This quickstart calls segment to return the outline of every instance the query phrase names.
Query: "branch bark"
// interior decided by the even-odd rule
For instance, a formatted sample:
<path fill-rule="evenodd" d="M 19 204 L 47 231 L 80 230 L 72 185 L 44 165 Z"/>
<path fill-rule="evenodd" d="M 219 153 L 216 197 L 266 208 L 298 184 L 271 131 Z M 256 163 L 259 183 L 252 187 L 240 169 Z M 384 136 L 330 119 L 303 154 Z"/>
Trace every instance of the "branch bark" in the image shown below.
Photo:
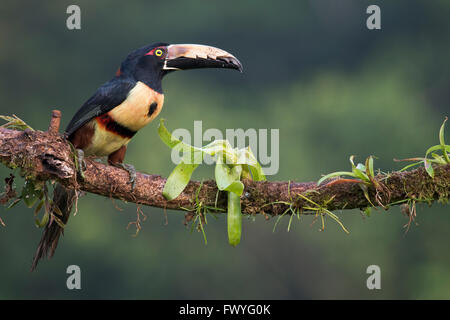
<path fill-rule="evenodd" d="M 181 210 L 181 208 L 194 209 L 196 205 L 195 195 L 198 191 L 198 203 L 208 206 L 222 209 L 226 212 L 227 199 L 225 192 L 219 192 L 214 181 L 191 181 L 176 200 L 168 201 L 163 197 L 162 192 L 166 179 L 158 175 L 137 173 L 135 190 L 131 191 L 128 172 L 122 169 L 97 162 L 92 159 L 86 159 L 86 171 L 84 171 L 84 179 L 78 178 L 71 147 L 63 137 L 58 134 L 60 113 L 54 113 L 48 131 L 16 131 L 0 127 L 0 161 L 10 168 L 20 168 L 23 177 L 43 181 L 54 180 L 70 188 L 139 204 L 162 208 Z M 374 205 L 385 207 L 392 203 L 408 199 L 431 202 L 438 200 L 446 202 L 450 194 L 450 165 L 435 167 L 435 178 L 430 178 L 423 168 L 405 172 L 394 172 L 386 175 L 380 174 L 374 178 L 385 186 L 376 190 L 374 186 L 368 186 L 369 203 L 358 183 L 353 180 L 344 179 L 334 180 L 319 186 L 314 182 L 259 182 L 244 180 L 245 190 L 241 197 L 242 213 L 247 214 L 280 215 L 291 205 L 307 213 L 306 207 L 316 206 L 297 194 L 302 194 L 319 206 L 328 210 L 364 208 Z"/>

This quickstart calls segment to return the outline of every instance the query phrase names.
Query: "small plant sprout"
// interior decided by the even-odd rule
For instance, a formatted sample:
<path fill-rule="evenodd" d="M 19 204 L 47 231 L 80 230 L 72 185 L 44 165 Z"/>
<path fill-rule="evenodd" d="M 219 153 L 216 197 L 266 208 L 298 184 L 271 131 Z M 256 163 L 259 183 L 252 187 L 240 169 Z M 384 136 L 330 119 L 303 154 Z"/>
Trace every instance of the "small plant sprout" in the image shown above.
<path fill-rule="evenodd" d="M 262 168 L 256 159 L 249 147 L 241 149 L 233 148 L 227 140 L 216 140 L 205 146 L 200 148 L 189 145 L 172 136 L 164 125 L 164 119 L 161 119 L 158 129 L 158 133 L 162 141 L 172 149 L 182 153 L 182 159 L 169 176 L 164 187 L 163 192 L 164 197 L 169 200 L 175 199 L 185 188 L 189 182 L 194 171 L 203 160 L 206 155 L 212 156 L 216 163 L 215 170 L 215 178 L 217 186 L 220 191 L 226 191 L 228 196 L 228 205 L 227 220 L 228 236 L 229 242 L 233 247 L 240 243 L 242 228 L 242 217 L 240 201 L 240 197 L 244 190 L 244 185 L 241 181 L 242 178 L 258 181 L 266 180 Z M 198 199 L 196 199 L 196 218 L 199 221 L 201 230 L 204 236 L 203 221 L 206 216 L 201 204 L 198 204 Z"/>
<path fill-rule="evenodd" d="M 439 135 L 439 145 L 435 145 L 427 149 L 424 158 L 418 157 L 403 159 L 393 159 L 398 162 L 403 161 L 415 161 L 415 162 L 404 167 L 399 171 L 404 171 L 410 168 L 423 163 L 426 171 L 431 178 L 434 178 L 434 173 L 433 164 L 440 165 L 445 165 L 450 163 L 450 158 L 448 153 L 450 152 L 450 145 L 446 145 L 444 136 L 445 124 L 448 119 L 447 116 L 440 128 Z M 439 151 L 443 154 L 441 155 L 435 152 Z M 430 154 L 432 158 L 428 158 Z"/>
<path fill-rule="evenodd" d="M 291 201 L 278 201 L 270 203 L 263 205 L 263 207 L 276 204 L 282 204 L 288 206 L 286 210 L 280 215 L 278 217 L 275 223 L 273 229 L 274 233 L 277 226 L 280 221 L 285 215 L 290 213 L 290 216 L 288 224 L 287 231 L 289 232 L 291 227 L 292 221 L 294 216 L 296 216 L 299 221 L 300 219 L 300 214 L 301 216 L 300 208 L 299 208 L 295 205 L 295 201 L 292 200 L 292 198 L 290 190 L 291 181 L 289 179 L 288 186 L 288 190 L 289 200 Z"/>
<path fill-rule="evenodd" d="M 203 180 L 197 189 L 195 193 L 195 201 L 191 200 L 192 205 L 193 203 L 193 208 L 189 209 L 189 208 L 182 207 L 180 208 L 188 212 L 188 215 L 186 215 L 185 224 L 187 225 L 191 220 L 191 232 L 193 231 L 195 226 L 196 226 L 197 231 L 202 232 L 204 239 L 206 245 L 207 241 L 206 233 L 204 227 L 207 223 L 207 214 L 210 214 L 213 218 L 217 219 L 215 213 L 219 211 L 225 211 L 221 208 L 219 208 L 215 205 L 214 207 L 206 205 L 199 199 L 199 194 L 203 185 Z M 216 202 L 217 204 L 217 195 L 216 197 Z"/>
<path fill-rule="evenodd" d="M 326 207 L 334 198 L 334 196 L 325 202 L 322 206 L 313 201 L 305 196 L 301 194 L 298 194 L 299 197 L 311 204 L 311 205 L 302 207 L 306 210 L 309 210 L 315 212 L 316 212 L 316 217 L 320 215 L 322 223 L 322 229 L 320 230 L 325 230 L 324 215 L 326 215 L 336 221 L 345 233 L 349 234 L 349 232 L 345 227 L 340 220 L 338 216 L 337 216 L 326 208 Z"/>
<path fill-rule="evenodd" d="M 8 116 L 0 115 L 0 118 L 8 122 L 4 124 L 1 127 L 8 129 L 22 131 L 29 129 L 28 130 L 34 131 L 34 129 L 32 128 L 26 123 L 15 115 L 11 116 Z"/>
<path fill-rule="evenodd" d="M 26 207 L 31 208 L 35 207 L 34 211 L 35 221 L 35 225 L 40 228 L 44 227 L 50 219 L 55 221 L 59 225 L 64 229 L 64 223 L 57 216 L 52 213 L 54 206 L 54 210 L 57 215 L 62 216 L 62 214 L 58 207 L 54 205 L 53 201 L 50 198 L 49 200 L 47 183 L 42 182 L 38 182 L 31 180 L 26 179 L 20 195 L 13 200 L 7 207 L 9 209 L 15 206 L 22 201 Z M 41 219 L 38 217 L 43 208 L 44 212 Z"/>
<path fill-rule="evenodd" d="M 340 171 L 331 173 L 324 176 L 316 183 L 319 185 L 326 180 L 331 178 L 345 176 L 349 176 L 355 178 L 355 182 L 358 182 L 358 180 L 362 183 L 371 184 L 371 179 L 374 175 L 373 162 L 373 156 L 368 157 L 366 160 L 366 165 L 359 163 L 355 166 L 354 161 L 355 155 L 351 155 L 349 160 L 352 166 L 352 172 L 344 171 Z"/>
<path fill-rule="evenodd" d="M 387 208 L 383 203 L 382 199 L 381 194 L 387 195 L 387 202 L 390 197 L 390 193 L 386 186 L 375 178 L 374 163 L 374 156 L 370 156 L 366 159 L 365 164 L 359 163 L 356 166 L 354 163 L 354 157 L 353 155 L 349 158 L 352 168 L 352 172 L 344 171 L 340 171 L 331 173 L 324 176 L 317 182 L 317 186 L 321 184 L 326 180 L 336 177 L 347 176 L 351 177 L 356 179 L 341 179 L 335 180 L 329 183 L 348 182 L 357 183 L 363 192 L 365 197 L 372 207 L 376 208 L 372 202 L 369 196 L 368 189 L 369 186 L 373 185 L 376 189 L 376 193 L 375 198 L 378 204 L 385 209 Z M 365 210 L 366 214 L 370 215 L 370 210 Z"/>

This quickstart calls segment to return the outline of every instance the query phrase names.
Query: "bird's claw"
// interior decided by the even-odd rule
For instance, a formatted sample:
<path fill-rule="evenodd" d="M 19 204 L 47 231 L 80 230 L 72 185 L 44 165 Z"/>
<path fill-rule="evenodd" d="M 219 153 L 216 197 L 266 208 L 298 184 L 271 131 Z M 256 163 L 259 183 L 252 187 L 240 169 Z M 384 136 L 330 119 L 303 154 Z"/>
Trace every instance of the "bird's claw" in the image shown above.
<path fill-rule="evenodd" d="M 86 165 L 85 161 L 84 152 L 82 149 L 77 149 L 77 157 L 76 162 L 77 160 L 77 166 L 78 172 L 82 179 L 85 179 L 84 172 L 86 169 Z"/>
<path fill-rule="evenodd" d="M 136 170 L 134 166 L 130 164 L 118 163 L 113 165 L 121 168 L 125 170 L 129 173 L 130 179 L 129 178 L 129 183 L 131 183 L 131 191 L 134 191 L 136 183 Z"/>

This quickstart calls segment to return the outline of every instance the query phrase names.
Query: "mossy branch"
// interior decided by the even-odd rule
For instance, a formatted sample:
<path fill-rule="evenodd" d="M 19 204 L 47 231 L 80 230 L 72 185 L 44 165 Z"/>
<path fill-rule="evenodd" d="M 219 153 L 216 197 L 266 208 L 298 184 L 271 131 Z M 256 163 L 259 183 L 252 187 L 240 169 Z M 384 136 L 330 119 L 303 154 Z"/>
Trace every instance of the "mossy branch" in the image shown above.
<path fill-rule="evenodd" d="M 191 181 L 177 198 L 169 201 L 162 194 L 166 179 L 158 175 L 137 173 L 135 190 L 131 191 L 128 172 L 122 169 L 97 162 L 91 159 L 86 159 L 86 168 L 83 179 L 78 177 L 71 146 L 58 132 L 60 116 L 59 112 L 54 112 L 49 130 L 44 132 L 28 130 L 21 131 L 0 127 L 0 161 L 6 166 L 13 169 L 19 168 L 22 176 L 36 181 L 57 181 L 66 187 L 138 204 L 169 209 L 194 211 L 199 202 L 205 207 L 216 208 L 217 213 L 226 212 L 227 204 L 227 194 L 218 190 L 215 181 Z M 373 179 L 382 183 L 383 188 L 376 188 L 374 184 L 368 185 L 366 195 L 359 185 L 359 181 L 351 179 L 340 179 L 330 180 L 318 186 L 316 182 L 276 182 L 243 180 L 245 187 L 241 200 L 242 214 L 281 215 L 287 211 L 305 213 L 317 213 L 317 209 L 324 210 L 363 209 L 374 205 L 386 208 L 409 201 L 425 201 L 430 203 L 434 201 L 447 202 L 450 194 L 450 164 L 434 166 L 434 175 L 432 179 L 423 167 L 410 171 L 374 175 Z M 311 211 L 311 203 L 316 203 L 319 207 Z"/>

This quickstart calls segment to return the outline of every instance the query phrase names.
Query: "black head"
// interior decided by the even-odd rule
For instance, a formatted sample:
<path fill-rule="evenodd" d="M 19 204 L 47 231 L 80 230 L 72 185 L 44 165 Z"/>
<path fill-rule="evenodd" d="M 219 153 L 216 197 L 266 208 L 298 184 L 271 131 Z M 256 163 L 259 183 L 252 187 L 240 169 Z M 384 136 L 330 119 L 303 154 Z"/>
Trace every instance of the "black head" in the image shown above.
<path fill-rule="evenodd" d="M 228 68 L 238 70 L 242 72 L 242 66 L 237 58 L 225 51 L 211 46 L 188 44 L 181 44 L 171 45 L 164 43 L 157 43 L 140 48 L 130 53 L 122 63 L 117 76 L 133 77 L 135 80 L 144 82 L 154 90 L 162 93 L 161 82 L 163 76 L 172 71 L 202 68 Z"/>

